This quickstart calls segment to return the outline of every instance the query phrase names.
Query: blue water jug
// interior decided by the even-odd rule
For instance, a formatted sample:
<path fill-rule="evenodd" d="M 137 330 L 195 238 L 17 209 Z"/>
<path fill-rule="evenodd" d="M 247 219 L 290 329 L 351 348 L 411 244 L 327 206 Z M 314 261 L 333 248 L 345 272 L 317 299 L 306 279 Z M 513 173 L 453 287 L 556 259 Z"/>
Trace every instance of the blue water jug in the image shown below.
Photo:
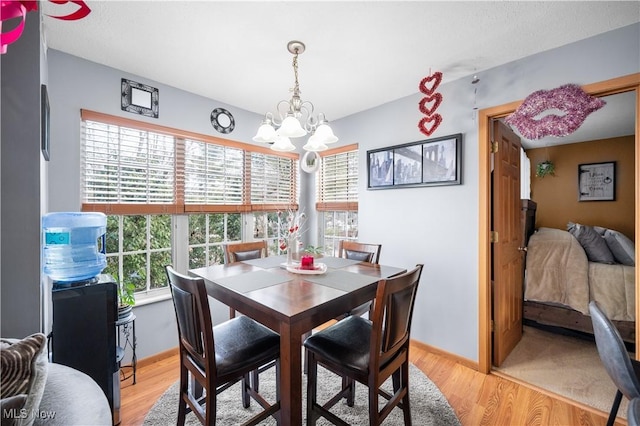
<path fill-rule="evenodd" d="M 106 214 L 94 212 L 57 212 L 44 215 L 42 221 L 44 240 L 43 249 L 44 272 L 53 280 L 60 283 L 79 281 L 90 279 L 100 274 L 106 266 L 105 242 L 106 226 Z"/>

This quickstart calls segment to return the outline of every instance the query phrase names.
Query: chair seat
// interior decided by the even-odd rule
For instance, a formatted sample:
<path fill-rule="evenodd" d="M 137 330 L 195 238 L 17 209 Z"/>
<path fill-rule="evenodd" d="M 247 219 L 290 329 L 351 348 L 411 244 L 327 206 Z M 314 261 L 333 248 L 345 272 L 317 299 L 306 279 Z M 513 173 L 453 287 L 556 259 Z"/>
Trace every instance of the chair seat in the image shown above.
<path fill-rule="evenodd" d="M 219 376 L 224 376 L 256 366 L 256 368 L 273 359 L 279 354 L 280 344 L 280 336 L 264 326 L 245 316 L 239 316 L 214 327 L 216 364 Z"/>
<path fill-rule="evenodd" d="M 366 374 L 368 370 L 370 357 L 370 342 L 372 325 L 370 321 L 359 316 L 350 316 L 345 319 L 329 327 L 314 334 L 305 340 L 304 346 L 315 353 L 316 357 L 357 372 Z"/>

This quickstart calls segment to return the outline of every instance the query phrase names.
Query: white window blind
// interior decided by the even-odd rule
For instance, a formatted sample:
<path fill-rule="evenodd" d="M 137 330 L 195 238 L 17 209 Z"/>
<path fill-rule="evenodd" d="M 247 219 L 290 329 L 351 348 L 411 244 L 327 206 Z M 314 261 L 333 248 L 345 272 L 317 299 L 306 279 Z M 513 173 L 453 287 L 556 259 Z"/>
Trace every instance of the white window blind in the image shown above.
<path fill-rule="evenodd" d="M 266 211 L 296 207 L 297 169 L 298 153 L 273 153 L 269 148 L 227 140 L 119 117 L 82 110 L 82 189 L 83 211 L 101 211 L 108 214 L 175 214 L 195 212 L 221 213 L 251 211 Z"/>
<path fill-rule="evenodd" d="M 261 205 L 266 209 L 281 208 L 290 207 L 294 205 L 296 198 L 296 179 L 292 178 L 296 176 L 297 162 L 291 159 L 262 153 L 252 152 L 251 157 L 251 204 L 255 206 Z"/>
<path fill-rule="evenodd" d="M 132 128 L 86 120 L 83 124 L 82 130 L 84 142 L 82 146 L 82 155 L 83 203 L 88 204 L 142 204 L 175 205 L 177 200 L 176 193 L 176 144 L 172 136 Z"/>
<path fill-rule="evenodd" d="M 226 205 L 242 205 L 244 201 L 243 197 L 245 176 L 244 153 L 242 149 L 191 140 L 185 140 L 185 204 Z"/>
<path fill-rule="evenodd" d="M 333 154 L 323 155 L 321 166 L 318 178 L 318 192 L 317 209 L 322 211 L 335 210 L 357 210 L 358 194 L 358 156 L 357 145 L 355 148 L 349 147 L 345 150 Z"/>

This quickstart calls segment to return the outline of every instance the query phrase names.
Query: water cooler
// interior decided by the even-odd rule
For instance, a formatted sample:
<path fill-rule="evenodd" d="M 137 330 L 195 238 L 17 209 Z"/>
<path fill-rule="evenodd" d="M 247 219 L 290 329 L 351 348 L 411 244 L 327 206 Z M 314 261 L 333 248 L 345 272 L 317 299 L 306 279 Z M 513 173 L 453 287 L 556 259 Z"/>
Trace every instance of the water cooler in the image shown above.
<path fill-rule="evenodd" d="M 43 217 L 44 251 L 44 272 L 53 279 L 52 296 L 53 313 L 52 338 L 52 361 L 81 371 L 93 378 L 104 392 L 112 410 L 114 426 L 120 423 L 120 392 L 119 361 L 116 356 L 116 322 L 118 318 L 117 282 L 109 275 L 100 273 L 106 266 L 105 244 L 106 216 L 100 213 L 75 213 L 51 213 Z"/>

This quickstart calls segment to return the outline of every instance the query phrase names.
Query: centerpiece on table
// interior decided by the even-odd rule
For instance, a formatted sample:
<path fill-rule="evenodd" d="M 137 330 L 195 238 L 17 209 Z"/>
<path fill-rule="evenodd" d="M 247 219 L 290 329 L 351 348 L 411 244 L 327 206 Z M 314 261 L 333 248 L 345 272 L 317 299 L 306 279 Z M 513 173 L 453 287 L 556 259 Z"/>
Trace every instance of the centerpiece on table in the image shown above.
<path fill-rule="evenodd" d="M 306 214 L 303 212 L 297 212 L 290 209 L 285 216 L 282 212 L 278 212 L 278 221 L 279 227 L 278 231 L 279 245 L 280 250 L 287 252 L 287 266 L 291 266 L 295 264 L 299 245 L 299 238 L 303 230 L 304 225 L 306 221 Z"/>

